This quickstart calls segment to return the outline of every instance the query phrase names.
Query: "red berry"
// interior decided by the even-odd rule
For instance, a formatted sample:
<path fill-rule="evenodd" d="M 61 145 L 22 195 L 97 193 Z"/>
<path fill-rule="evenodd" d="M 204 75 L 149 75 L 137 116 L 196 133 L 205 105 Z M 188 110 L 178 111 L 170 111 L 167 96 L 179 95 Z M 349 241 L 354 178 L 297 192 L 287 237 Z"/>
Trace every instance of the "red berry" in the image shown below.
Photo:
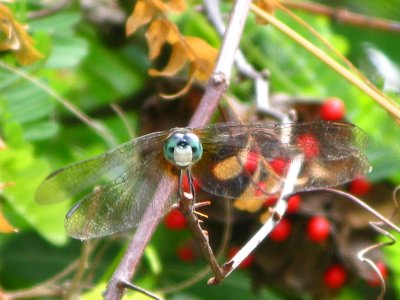
<path fill-rule="evenodd" d="M 320 110 L 320 117 L 322 120 L 333 121 L 343 120 L 345 113 L 345 106 L 341 99 L 333 97 L 325 100 L 323 104 L 321 105 Z"/>
<path fill-rule="evenodd" d="M 291 233 L 292 225 L 290 221 L 286 218 L 283 218 L 275 227 L 270 234 L 270 238 L 272 241 L 279 242 L 285 241 L 290 235 Z"/>
<path fill-rule="evenodd" d="M 388 272 L 387 267 L 385 263 L 381 261 L 380 261 L 376 263 L 376 265 L 380 272 L 384 280 L 385 279 L 386 279 L 388 275 Z M 367 281 L 368 284 L 373 287 L 379 286 L 381 283 L 376 273 L 374 272 L 373 271 L 372 277 L 369 279 Z"/>
<path fill-rule="evenodd" d="M 307 133 L 303 134 L 302 134 L 297 137 L 297 141 L 300 148 L 303 152 L 306 158 L 311 158 L 317 156 L 319 153 L 319 147 L 317 139 L 311 134 Z"/>
<path fill-rule="evenodd" d="M 334 264 L 327 268 L 324 274 L 324 282 L 326 286 L 332 289 L 337 289 L 342 287 L 345 283 L 347 279 L 347 272 L 345 268 L 342 265 L 338 264 Z"/>
<path fill-rule="evenodd" d="M 246 160 L 244 164 L 244 168 L 249 174 L 253 174 L 257 169 L 259 160 L 259 155 L 258 157 L 257 153 L 252 152 L 248 152 L 248 154 Z"/>
<path fill-rule="evenodd" d="M 182 183 L 183 191 L 188 193 L 192 192 L 190 190 L 189 181 L 187 175 L 185 174 L 182 179 Z M 200 187 L 198 180 L 196 178 L 192 178 L 194 190 L 197 192 L 199 191 Z"/>
<path fill-rule="evenodd" d="M 187 224 L 186 218 L 185 217 L 182 213 L 182 212 L 176 209 L 173 209 L 167 214 L 164 220 L 164 223 L 167 228 L 173 230 L 180 230 L 186 228 Z"/>
<path fill-rule="evenodd" d="M 363 176 L 359 176 L 350 183 L 349 192 L 355 195 L 362 196 L 366 194 L 370 191 L 372 187 L 372 183 L 369 181 Z"/>
<path fill-rule="evenodd" d="M 288 201 L 287 213 L 295 213 L 299 210 L 301 202 L 301 196 L 299 195 L 294 195 L 290 197 Z"/>
<path fill-rule="evenodd" d="M 321 216 L 314 216 L 308 221 L 307 228 L 307 234 L 309 239 L 314 242 L 323 242 L 329 237 L 330 231 L 330 223 L 325 217 Z"/>
<path fill-rule="evenodd" d="M 274 206 L 276 203 L 278 199 L 276 196 L 271 196 L 267 198 L 266 198 L 265 202 L 264 200 L 263 206 L 268 207 Z"/>
<path fill-rule="evenodd" d="M 281 176 L 282 175 L 285 173 L 286 173 L 288 166 L 288 161 L 283 158 L 278 157 L 269 162 L 270 166 L 274 172 Z"/>
<path fill-rule="evenodd" d="M 177 255 L 182 261 L 187 262 L 192 262 L 195 260 L 196 256 L 193 248 L 189 246 L 185 245 L 180 247 L 177 249 Z"/>
<path fill-rule="evenodd" d="M 240 269 L 244 269 L 247 268 L 252 265 L 252 264 L 254 260 L 254 254 L 249 254 L 242 262 L 239 266 Z M 230 248 L 228 252 L 228 259 L 232 259 L 240 249 L 239 247 L 235 246 L 234 246 Z"/>

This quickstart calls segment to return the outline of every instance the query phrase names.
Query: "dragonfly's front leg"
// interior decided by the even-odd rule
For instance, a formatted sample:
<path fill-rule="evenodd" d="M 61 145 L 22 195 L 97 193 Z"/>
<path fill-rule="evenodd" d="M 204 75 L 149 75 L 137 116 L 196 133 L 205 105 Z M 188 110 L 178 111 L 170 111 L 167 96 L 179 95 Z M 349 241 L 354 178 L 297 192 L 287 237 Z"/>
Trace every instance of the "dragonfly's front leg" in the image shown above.
<path fill-rule="evenodd" d="M 178 191 L 179 203 L 178 207 L 185 217 L 187 221 L 190 228 L 194 234 L 197 241 L 200 245 L 203 254 L 210 266 L 215 276 L 215 280 L 211 283 L 217 283 L 223 280 L 225 276 L 224 275 L 209 244 L 208 233 L 201 228 L 199 220 L 194 212 L 195 203 L 196 201 L 193 180 L 190 173 L 190 169 L 184 169 L 186 170 L 179 169 L 179 182 Z M 188 193 L 184 191 L 183 182 L 183 172 L 186 172 L 185 176 L 188 176 L 189 188 L 190 192 Z"/>

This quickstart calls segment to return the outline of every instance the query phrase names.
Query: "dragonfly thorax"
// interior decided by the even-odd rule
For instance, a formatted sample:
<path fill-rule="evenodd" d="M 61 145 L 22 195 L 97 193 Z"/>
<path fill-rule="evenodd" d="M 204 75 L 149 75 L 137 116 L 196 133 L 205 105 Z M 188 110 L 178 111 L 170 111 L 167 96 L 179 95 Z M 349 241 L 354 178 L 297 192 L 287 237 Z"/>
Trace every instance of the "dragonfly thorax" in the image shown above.
<path fill-rule="evenodd" d="M 203 149 L 200 140 L 197 135 L 190 131 L 184 130 L 186 131 L 176 131 L 171 134 L 168 138 L 164 146 L 164 155 L 167 160 L 171 163 L 181 168 L 185 168 L 196 162 L 200 160 L 203 152 Z"/>

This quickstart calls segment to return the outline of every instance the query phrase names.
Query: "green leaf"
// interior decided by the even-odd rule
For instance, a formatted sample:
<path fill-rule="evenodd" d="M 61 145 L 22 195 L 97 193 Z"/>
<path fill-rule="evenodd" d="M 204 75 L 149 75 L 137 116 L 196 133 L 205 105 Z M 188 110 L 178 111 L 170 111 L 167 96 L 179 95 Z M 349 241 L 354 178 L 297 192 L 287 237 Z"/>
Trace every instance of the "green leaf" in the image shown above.
<path fill-rule="evenodd" d="M 50 55 L 47 59 L 46 63 L 46 67 L 50 68 L 57 69 L 69 68 L 77 66 L 88 53 L 88 45 L 87 41 L 79 37 L 66 35 L 59 35 L 54 37 L 52 41 L 53 45 L 51 50 Z"/>
<path fill-rule="evenodd" d="M 81 21 L 81 16 L 79 12 L 69 12 L 61 11 L 61 12 L 47 16 L 44 18 L 39 18 L 29 21 L 30 31 L 44 31 L 49 32 L 53 34 L 60 34 L 64 35 L 69 34 L 74 34 L 74 27 Z"/>
<path fill-rule="evenodd" d="M 66 235 L 63 222 L 64 217 L 68 209 L 69 203 L 65 202 L 50 206 L 41 206 L 34 201 L 34 197 L 36 189 L 39 184 L 50 172 L 49 164 L 45 161 L 35 157 L 32 145 L 22 142 L 22 137 L 17 137 L 21 132 L 19 127 L 15 123 L 8 125 L 5 129 L 5 133 L 4 138 L 7 142 L 8 146 L 5 150 L 1 151 L 0 160 L 0 182 L 14 182 L 15 186 L 6 189 L 3 193 L 6 200 L 12 205 L 13 209 L 45 238 L 54 244 L 60 245 L 66 243 Z"/>
<path fill-rule="evenodd" d="M 57 273 L 61 271 L 75 260 L 80 254 L 81 243 L 76 241 L 70 243 L 64 247 L 60 248 L 50 244 L 31 231 L 25 231 L 17 234 L 1 245 L 0 279 L 3 288 L 7 290 L 22 288 L 39 284 L 52 277 Z"/>
<path fill-rule="evenodd" d="M 57 134 L 59 127 L 58 123 L 53 122 L 49 121 L 50 122 L 44 122 L 36 123 L 32 128 L 28 128 L 24 133 L 24 138 L 29 141 L 35 141 L 40 140 L 47 139 Z"/>
<path fill-rule="evenodd" d="M 22 124 L 35 121 L 44 117 L 48 116 L 54 107 L 54 104 L 47 93 L 40 88 L 30 82 L 26 82 L 24 78 L 23 81 L 10 85 L 3 89 L 2 94 L 11 119 Z"/>

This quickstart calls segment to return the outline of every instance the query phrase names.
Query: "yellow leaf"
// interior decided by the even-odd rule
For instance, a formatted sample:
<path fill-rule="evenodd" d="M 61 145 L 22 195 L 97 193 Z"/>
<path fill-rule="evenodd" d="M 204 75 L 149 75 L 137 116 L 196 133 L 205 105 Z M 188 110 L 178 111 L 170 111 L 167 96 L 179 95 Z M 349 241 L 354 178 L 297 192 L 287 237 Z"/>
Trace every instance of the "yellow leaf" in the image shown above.
<path fill-rule="evenodd" d="M 33 41 L 30 37 L 26 32 L 23 26 L 18 23 L 15 19 L 11 11 L 5 6 L 0 4 L 0 51 L 5 51 L 9 50 L 15 52 L 16 58 L 20 64 L 27 65 L 43 57 L 33 46 Z"/>
<path fill-rule="evenodd" d="M 156 70 L 154 69 L 150 69 L 148 73 L 152 76 L 173 76 L 183 68 L 187 60 L 187 51 L 186 47 L 179 42 L 172 45 L 172 52 L 168 63 L 166 67 L 161 71 Z"/>
<path fill-rule="evenodd" d="M 163 19 L 158 19 L 154 21 L 153 21 L 149 27 L 147 31 L 146 36 L 149 48 L 149 59 L 153 59 L 159 56 L 162 47 L 167 39 L 169 30 L 169 26 L 166 25 L 167 21 Z"/>
<path fill-rule="evenodd" d="M 191 72 L 198 80 L 203 81 L 207 80 L 211 74 L 213 70 L 214 66 L 218 53 L 217 49 L 208 44 L 207 42 L 199 38 L 195 37 L 185 37 L 186 44 L 189 45 L 190 49 L 189 60 L 192 62 L 191 67 Z"/>
<path fill-rule="evenodd" d="M 167 94 L 161 93 L 160 96 L 161 97 L 164 99 L 168 100 L 172 100 L 184 95 L 189 91 L 192 85 L 194 78 L 192 75 L 189 79 L 189 80 L 182 89 L 177 92 L 173 94 Z"/>
<path fill-rule="evenodd" d="M 174 44 L 181 40 L 182 39 L 178 28 L 175 24 L 167 20 L 166 24 L 169 28 L 167 39 L 167 40 L 170 44 Z"/>
<path fill-rule="evenodd" d="M 155 7 L 159 10 L 163 12 L 169 12 L 178 13 L 184 11 L 186 7 L 185 1 L 183 0 L 171 0 L 163 2 L 164 1 L 158 0 L 151 0 Z"/>
<path fill-rule="evenodd" d="M 151 1 L 142 0 L 138 0 L 131 15 L 128 18 L 126 24 L 126 35 L 128 36 L 132 34 L 140 27 L 150 22 L 155 12 L 155 8 Z"/>
<path fill-rule="evenodd" d="M 169 0 L 171 1 L 167 1 L 167 4 L 169 11 L 177 13 L 179 12 L 183 12 L 186 8 L 186 4 L 184 0 Z"/>

